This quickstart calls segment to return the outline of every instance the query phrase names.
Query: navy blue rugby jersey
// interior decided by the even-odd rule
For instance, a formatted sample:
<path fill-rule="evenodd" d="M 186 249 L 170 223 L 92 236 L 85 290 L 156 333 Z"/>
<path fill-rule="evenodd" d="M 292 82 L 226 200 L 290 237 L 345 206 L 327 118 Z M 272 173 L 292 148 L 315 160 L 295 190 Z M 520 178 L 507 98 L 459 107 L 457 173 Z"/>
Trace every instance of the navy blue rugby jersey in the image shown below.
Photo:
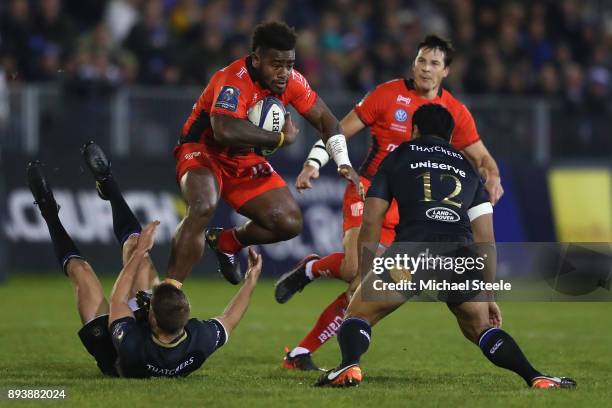
<path fill-rule="evenodd" d="M 394 198 L 398 203 L 400 223 L 396 226 L 396 242 L 407 241 L 434 241 L 435 235 L 456 236 L 472 241 L 471 221 L 481 215 L 492 212 L 492 207 L 480 176 L 471 165 L 467 158 L 443 139 L 435 136 L 423 136 L 402 144 L 385 158 L 377 172 L 367 193 L 367 197 L 376 197 L 391 202 Z"/>
<path fill-rule="evenodd" d="M 206 359 L 227 342 L 227 333 L 221 322 L 216 319 L 211 319 L 203 321 L 193 318 L 189 320 L 185 327 L 184 334 L 169 344 L 162 343 L 154 336 L 148 322 L 137 320 L 131 317 L 126 317 L 113 322 L 110 328 L 113 342 L 118 355 L 117 364 L 120 375 L 124 377 L 142 378 L 151 377 L 168 377 L 187 376 L 202 366 Z"/>

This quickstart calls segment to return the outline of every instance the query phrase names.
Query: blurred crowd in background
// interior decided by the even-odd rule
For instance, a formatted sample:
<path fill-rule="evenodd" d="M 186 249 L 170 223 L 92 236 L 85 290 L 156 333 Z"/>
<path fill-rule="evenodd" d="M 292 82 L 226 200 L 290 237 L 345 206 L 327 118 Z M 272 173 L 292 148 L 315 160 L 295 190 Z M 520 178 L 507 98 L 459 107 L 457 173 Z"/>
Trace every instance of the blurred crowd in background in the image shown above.
<path fill-rule="evenodd" d="M 204 85 L 213 72 L 250 51 L 250 33 L 258 22 L 272 19 L 283 20 L 298 29 L 297 65 L 315 88 L 364 92 L 381 82 L 400 76 L 408 76 L 416 45 L 426 33 L 434 32 L 451 38 L 458 52 L 446 85 L 451 91 L 479 94 L 541 95 L 561 98 L 571 105 L 591 111 L 604 108 L 600 102 L 608 97 L 611 85 L 612 51 L 612 5 L 604 1 L 555 0 L 551 1 L 521 0 L 380 0 L 291 0 L 5 0 L 0 7 L 0 64 L 7 81 L 53 81 L 59 79 L 77 79 L 102 89 L 127 83 Z"/>

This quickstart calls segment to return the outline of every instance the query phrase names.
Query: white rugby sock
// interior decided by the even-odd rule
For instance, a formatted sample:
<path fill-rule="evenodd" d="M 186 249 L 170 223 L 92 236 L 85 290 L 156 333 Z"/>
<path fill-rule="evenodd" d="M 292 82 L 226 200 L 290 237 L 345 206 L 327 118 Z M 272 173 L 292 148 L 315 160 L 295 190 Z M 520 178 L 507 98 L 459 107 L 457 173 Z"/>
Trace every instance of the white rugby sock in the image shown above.
<path fill-rule="evenodd" d="M 305 267 L 305 274 L 310 280 L 314 280 L 315 278 L 312 272 L 312 268 L 314 263 L 315 262 L 319 259 L 317 259 L 307 262 L 306 266 Z"/>

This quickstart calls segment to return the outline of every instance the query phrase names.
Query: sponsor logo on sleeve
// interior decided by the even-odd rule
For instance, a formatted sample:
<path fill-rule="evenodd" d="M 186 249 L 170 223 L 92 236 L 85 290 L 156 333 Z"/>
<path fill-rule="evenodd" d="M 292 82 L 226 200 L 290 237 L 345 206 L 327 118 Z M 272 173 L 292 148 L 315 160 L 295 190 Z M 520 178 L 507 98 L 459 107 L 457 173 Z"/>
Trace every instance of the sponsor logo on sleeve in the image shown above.
<path fill-rule="evenodd" d="M 240 94 L 240 90 L 238 88 L 230 86 L 223 86 L 215 104 L 215 107 L 232 111 L 236 111 L 238 104 L 238 98 Z"/>
<path fill-rule="evenodd" d="M 120 341 L 123 339 L 125 333 L 124 330 L 124 326 L 127 324 L 124 322 L 116 325 L 115 326 L 113 332 L 113 337 Z"/>

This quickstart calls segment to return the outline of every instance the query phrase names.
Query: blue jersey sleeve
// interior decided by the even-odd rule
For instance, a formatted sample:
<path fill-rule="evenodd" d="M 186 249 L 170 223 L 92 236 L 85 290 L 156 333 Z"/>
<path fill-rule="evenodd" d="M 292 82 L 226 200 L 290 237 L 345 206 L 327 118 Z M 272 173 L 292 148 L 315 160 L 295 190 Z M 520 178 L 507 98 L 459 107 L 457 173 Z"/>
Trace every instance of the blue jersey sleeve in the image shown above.
<path fill-rule="evenodd" d="M 212 318 L 201 322 L 200 331 L 204 333 L 202 337 L 205 344 L 204 344 L 207 356 L 211 354 L 227 343 L 228 339 L 228 334 L 225 328 L 221 322 L 217 319 Z"/>
<path fill-rule="evenodd" d="M 112 341 L 118 356 L 120 370 L 124 376 L 134 376 L 135 367 L 140 367 L 139 360 L 141 353 L 143 340 L 141 331 L 136 321 L 133 317 L 127 317 L 116 320 L 110 326 Z"/>
<path fill-rule="evenodd" d="M 493 213 L 493 207 L 489 200 L 489 196 L 482 181 L 479 178 L 477 188 L 474 197 L 470 206 L 467 212 L 470 222 L 481 216 L 486 214 Z"/>

